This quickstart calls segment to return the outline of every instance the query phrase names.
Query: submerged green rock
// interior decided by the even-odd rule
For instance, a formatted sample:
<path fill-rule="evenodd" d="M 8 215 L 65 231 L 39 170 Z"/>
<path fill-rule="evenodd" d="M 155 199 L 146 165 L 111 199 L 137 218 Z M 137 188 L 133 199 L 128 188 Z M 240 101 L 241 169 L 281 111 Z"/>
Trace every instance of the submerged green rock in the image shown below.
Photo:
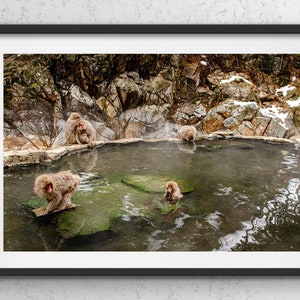
<path fill-rule="evenodd" d="M 173 181 L 177 182 L 178 185 L 180 189 L 181 193 L 186 193 L 191 192 L 195 189 L 194 188 L 193 184 L 189 181 L 183 179 L 171 177 L 172 176 L 165 176 L 145 175 L 129 175 L 123 178 L 122 177 L 122 182 L 130 186 L 132 186 L 142 191 L 149 193 L 164 193 L 165 186 L 167 182 L 172 180 Z"/>
<path fill-rule="evenodd" d="M 206 145 L 203 147 L 201 148 L 207 151 L 212 152 L 222 149 L 224 147 L 221 145 Z"/>
<path fill-rule="evenodd" d="M 82 204 L 76 213 L 70 212 L 59 216 L 57 231 L 62 237 L 66 238 L 81 235 L 90 235 L 101 231 L 110 230 L 112 221 L 118 218 L 128 220 L 132 217 L 142 217 L 150 214 L 150 211 L 148 203 L 151 200 L 148 195 L 142 195 L 133 189 L 124 185 L 119 181 L 106 182 L 107 185 L 91 191 L 79 191 L 74 198 L 74 202 Z"/>
<path fill-rule="evenodd" d="M 128 221 L 132 218 L 151 218 L 156 212 L 157 203 L 162 197 L 155 197 L 122 183 L 120 178 L 102 178 L 95 176 L 82 176 L 82 182 L 78 190 L 73 194 L 72 203 L 80 205 L 74 209 L 40 217 L 41 218 L 53 218 L 53 222 L 56 227 L 56 231 L 61 238 L 67 239 L 75 237 L 92 235 L 99 232 L 110 230 L 112 222 L 117 219 Z M 38 208 L 46 205 L 48 203 L 42 199 L 34 198 L 22 203 L 32 208 Z"/>
<path fill-rule="evenodd" d="M 52 218 L 56 227 L 56 231 L 61 238 L 66 239 L 82 236 L 88 236 L 102 231 L 112 230 L 112 225 L 115 220 L 120 219 L 124 221 L 130 221 L 131 218 L 141 218 L 148 219 L 155 218 L 159 212 L 163 215 L 181 206 L 181 202 L 175 205 L 168 205 L 163 202 L 164 187 L 167 181 L 174 180 L 178 183 L 182 193 L 192 192 L 194 188 L 191 183 L 185 180 L 166 176 L 147 176 L 129 175 L 124 178 L 103 178 L 96 174 L 89 173 L 80 175 L 82 180 L 78 190 L 73 194 L 72 203 L 79 205 L 75 209 L 64 211 L 50 215 L 39 217 L 42 218 Z M 24 203 L 24 204 L 34 209 L 44 206 L 48 203 L 42 199 L 34 198 Z M 154 195 L 151 193 L 161 193 Z"/>
<path fill-rule="evenodd" d="M 157 203 L 157 207 L 160 211 L 161 213 L 165 215 L 171 212 L 176 210 L 185 205 L 182 201 L 180 201 L 174 204 L 170 204 L 163 202 L 159 202 Z"/>
<path fill-rule="evenodd" d="M 46 204 L 48 203 L 44 200 L 39 198 L 35 198 L 31 199 L 23 203 L 24 205 L 29 207 L 33 209 L 34 209 L 48 205 Z"/>

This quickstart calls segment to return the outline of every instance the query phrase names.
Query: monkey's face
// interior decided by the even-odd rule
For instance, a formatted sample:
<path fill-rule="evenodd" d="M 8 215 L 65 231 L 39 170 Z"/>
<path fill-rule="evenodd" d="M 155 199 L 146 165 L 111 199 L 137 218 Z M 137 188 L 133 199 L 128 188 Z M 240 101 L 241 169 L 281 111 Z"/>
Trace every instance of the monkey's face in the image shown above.
<path fill-rule="evenodd" d="M 192 141 L 194 137 L 193 136 L 193 135 L 190 131 L 187 135 L 187 139 L 190 141 Z"/>
<path fill-rule="evenodd" d="M 173 190 L 173 189 L 172 185 L 168 185 L 166 189 L 166 191 L 168 194 L 172 194 Z"/>
<path fill-rule="evenodd" d="M 80 120 L 78 123 L 78 126 L 81 131 L 82 129 L 83 131 L 83 124 Z"/>
<path fill-rule="evenodd" d="M 51 194 L 53 190 L 53 186 L 52 183 L 50 183 L 46 185 L 45 188 L 46 193 L 50 194 L 50 192 Z"/>
<path fill-rule="evenodd" d="M 167 182 L 166 189 L 167 197 L 171 197 L 175 191 L 177 187 L 177 184 L 174 182 L 169 182 L 168 184 Z"/>

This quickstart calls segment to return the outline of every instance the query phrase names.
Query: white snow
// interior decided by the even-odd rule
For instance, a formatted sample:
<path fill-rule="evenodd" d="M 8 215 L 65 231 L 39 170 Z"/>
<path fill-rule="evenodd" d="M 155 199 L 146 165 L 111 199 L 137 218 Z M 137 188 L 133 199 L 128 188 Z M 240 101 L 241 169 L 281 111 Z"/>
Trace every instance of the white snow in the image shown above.
<path fill-rule="evenodd" d="M 275 120 L 279 119 L 280 121 L 280 125 L 287 129 L 286 123 L 285 122 L 288 115 L 288 113 L 283 113 L 281 108 L 279 108 L 274 105 L 270 106 L 272 107 L 268 107 L 260 110 L 262 114 L 272 118 Z"/>
<path fill-rule="evenodd" d="M 278 95 L 278 93 L 283 93 L 281 94 L 285 97 L 286 96 L 288 91 L 293 90 L 296 88 L 293 86 L 287 85 L 285 86 L 284 86 L 280 88 L 275 90 L 275 95 Z"/>
<path fill-rule="evenodd" d="M 291 107 L 296 107 L 300 106 L 300 97 L 296 100 L 289 100 L 285 102 Z"/>
<path fill-rule="evenodd" d="M 253 83 L 252 83 L 248 80 L 240 76 L 231 76 L 228 80 L 224 80 L 226 79 L 220 81 L 221 84 L 225 83 L 229 83 L 236 80 L 243 80 L 245 83 L 253 85 Z"/>
<path fill-rule="evenodd" d="M 257 104 L 253 101 L 241 101 L 233 100 L 234 105 L 244 106 L 253 105 L 256 107 L 257 107 Z"/>
<path fill-rule="evenodd" d="M 206 66 L 207 64 L 207 62 L 205 61 L 200 61 L 200 64 Z"/>

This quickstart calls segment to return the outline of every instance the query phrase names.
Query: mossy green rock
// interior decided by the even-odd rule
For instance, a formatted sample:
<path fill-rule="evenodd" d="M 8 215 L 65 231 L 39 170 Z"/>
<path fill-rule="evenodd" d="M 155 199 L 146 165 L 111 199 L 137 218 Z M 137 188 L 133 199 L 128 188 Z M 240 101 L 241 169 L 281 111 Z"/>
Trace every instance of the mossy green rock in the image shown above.
<path fill-rule="evenodd" d="M 222 149 L 224 147 L 221 145 L 207 145 L 202 148 L 207 151 L 212 152 Z"/>
<path fill-rule="evenodd" d="M 25 202 L 24 205 L 25 205 L 33 209 L 34 209 L 48 205 L 46 204 L 48 203 L 44 200 L 39 198 L 35 198 L 31 199 Z"/>
<path fill-rule="evenodd" d="M 56 224 L 56 231 L 61 238 L 65 239 L 80 236 L 90 235 L 107 230 L 111 230 L 111 224 L 113 220 L 120 218 L 126 221 L 132 218 L 150 218 L 155 212 L 156 203 L 157 199 L 151 195 L 140 191 L 122 183 L 120 178 L 98 178 L 95 176 L 82 177 L 82 183 L 79 187 L 79 190 L 74 193 L 72 199 L 72 204 L 80 204 L 74 209 L 47 216 L 43 216 L 40 218 L 54 218 L 53 223 Z M 23 204 L 32 208 L 36 208 L 44 206 L 48 203 L 41 199 L 33 198 Z"/>
<path fill-rule="evenodd" d="M 193 184 L 189 181 L 183 179 L 166 176 L 143 175 L 128 175 L 122 179 L 122 183 L 123 182 L 140 190 L 149 193 L 164 193 L 165 186 L 167 182 L 172 180 L 173 181 L 177 182 L 178 185 L 180 189 L 181 193 L 186 193 L 191 192 L 195 189 L 194 188 Z"/>
<path fill-rule="evenodd" d="M 93 190 L 80 190 L 74 194 L 74 198 L 73 202 L 81 205 L 75 210 L 66 212 L 59 215 L 58 218 L 57 230 L 58 234 L 64 238 L 68 238 L 76 236 L 89 235 L 102 231 L 110 230 L 112 221 L 118 218 L 128 220 L 132 217 L 142 217 L 151 215 L 151 197 L 121 183 L 119 179 L 112 178 L 103 182 L 97 187 L 94 179 L 93 184 Z"/>
<path fill-rule="evenodd" d="M 163 202 L 159 202 L 157 203 L 157 207 L 160 211 L 161 213 L 165 215 L 171 212 L 176 210 L 185 205 L 182 201 L 180 201 L 174 204 L 170 204 Z"/>

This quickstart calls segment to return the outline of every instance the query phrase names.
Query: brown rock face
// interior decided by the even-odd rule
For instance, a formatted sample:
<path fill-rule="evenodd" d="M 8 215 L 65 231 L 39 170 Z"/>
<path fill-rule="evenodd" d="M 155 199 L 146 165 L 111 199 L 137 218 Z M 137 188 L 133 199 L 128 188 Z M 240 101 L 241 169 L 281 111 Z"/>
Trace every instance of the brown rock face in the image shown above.
<path fill-rule="evenodd" d="M 248 136 L 256 135 L 265 136 L 290 137 L 299 133 L 299 107 L 289 108 L 287 101 L 297 99 L 300 95 L 300 80 L 296 78 L 300 68 L 298 55 L 216 54 L 123 54 L 99 54 L 95 55 L 83 54 L 28 55 L 6 54 L 4 58 L 4 149 L 44 149 L 63 145 L 64 141 L 63 133 L 64 123 L 71 112 L 78 112 L 86 119 L 97 125 L 98 140 L 106 140 L 129 137 L 175 137 L 178 126 L 193 124 L 197 129 L 207 133 L 221 130 Z M 286 115 L 286 121 L 282 120 L 275 115 L 264 114 L 262 110 L 275 105 L 281 113 Z M 281 87 L 290 86 L 288 90 Z"/>

